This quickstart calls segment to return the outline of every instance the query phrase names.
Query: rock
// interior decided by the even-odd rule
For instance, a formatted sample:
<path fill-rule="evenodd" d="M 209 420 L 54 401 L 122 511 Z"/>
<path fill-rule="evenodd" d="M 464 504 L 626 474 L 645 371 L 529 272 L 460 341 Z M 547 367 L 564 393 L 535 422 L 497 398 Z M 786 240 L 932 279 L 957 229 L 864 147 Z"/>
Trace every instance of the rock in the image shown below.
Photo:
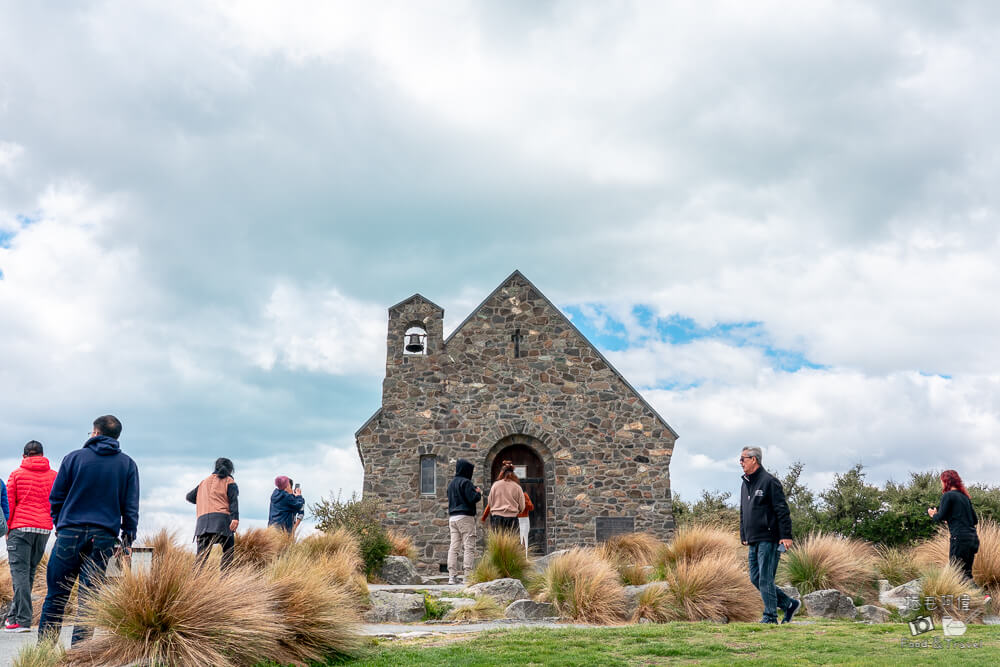
<path fill-rule="evenodd" d="M 983 623 L 986 625 L 1000 625 L 1000 616 L 996 615 L 987 615 L 983 617 Z"/>
<path fill-rule="evenodd" d="M 504 617 L 509 619 L 526 620 L 537 620 L 557 617 L 558 613 L 553 604 L 524 599 L 513 601 L 507 608 L 504 613 Z"/>
<path fill-rule="evenodd" d="M 420 621 L 425 613 L 424 595 L 417 593 L 400 593 L 376 590 L 370 592 L 369 596 L 371 608 L 364 616 L 366 623 L 402 623 Z"/>
<path fill-rule="evenodd" d="M 919 579 L 916 579 L 891 589 L 879 592 L 879 602 L 884 605 L 891 605 L 899 609 L 904 610 L 908 608 L 909 602 L 907 598 L 920 598 L 922 591 L 922 587 Z"/>
<path fill-rule="evenodd" d="M 554 551 L 544 556 L 540 557 L 534 561 L 533 566 L 536 570 L 540 572 L 544 571 L 552 560 L 568 552 L 568 550 L 564 549 Z"/>
<path fill-rule="evenodd" d="M 377 576 L 386 583 L 394 585 L 423 584 L 423 579 L 417 572 L 410 559 L 403 556 L 391 556 L 387 556 Z"/>
<path fill-rule="evenodd" d="M 853 601 L 850 597 L 833 588 L 809 593 L 802 597 L 802 601 L 809 616 L 816 617 L 846 619 L 855 620 L 857 613 Z"/>
<path fill-rule="evenodd" d="M 889 622 L 891 612 L 884 608 L 873 605 L 863 605 L 857 608 L 858 620 L 868 623 L 885 623 Z"/>
<path fill-rule="evenodd" d="M 799 590 L 795 586 L 790 585 L 778 586 L 784 593 L 790 597 L 801 601 L 801 596 Z"/>
<path fill-rule="evenodd" d="M 661 586 L 666 585 L 662 582 L 654 582 L 637 586 L 624 586 L 625 610 L 624 618 L 631 618 L 635 613 L 638 607 L 638 599 L 641 593 L 648 588 L 655 586 Z"/>
<path fill-rule="evenodd" d="M 887 579 L 878 579 L 877 582 L 878 588 L 880 595 L 885 592 L 889 591 L 893 588 Z"/>
<path fill-rule="evenodd" d="M 504 578 L 495 580 L 484 582 L 467 587 L 464 592 L 473 595 L 490 595 L 501 607 L 505 607 L 516 600 L 526 599 L 530 597 L 521 581 L 513 578 Z"/>
<path fill-rule="evenodd" d="M 437 600 L 443 603 L 451 605 L 452 610 L 455 610 L 474 605 L 475 603 L 475 599 L 462 597 L 442 597 Z"/>

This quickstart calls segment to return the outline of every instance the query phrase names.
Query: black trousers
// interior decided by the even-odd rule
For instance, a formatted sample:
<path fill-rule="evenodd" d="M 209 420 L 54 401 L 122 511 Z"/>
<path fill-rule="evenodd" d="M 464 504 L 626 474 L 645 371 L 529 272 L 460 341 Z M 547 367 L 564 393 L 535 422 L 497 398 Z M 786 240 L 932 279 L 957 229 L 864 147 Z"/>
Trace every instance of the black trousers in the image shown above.
<path fill-rule="evenodd" d="M 205 533 L 196 537 L 197 551 L 197 555 L 199 563 L 205 563 L 214 544 L 220 544 L 222 547 L 221 569 L 225 570 L 231 566 L 234 555 L 234 538 L 233 534 L 226 535 L 214 533 Z"/>
<path fill-rule="evenodd" d="M 972 571 L 975 556 L 979 549 L 979 542 L 978 537 L 964 538 L 957 538 L 953 537 L 950 539 L 949 552 L 949 559 L 956 562 L 965 575 L 969 580 L 973 580 Z"/>
<path fill-rule="evenodd" d="M 490 517 L 490 526 L 492 530 L 497 531 L 503 530 L 520 534 L 519 533 L 519 523 L 517 517 L 504 517 L 491 514 Z"/>

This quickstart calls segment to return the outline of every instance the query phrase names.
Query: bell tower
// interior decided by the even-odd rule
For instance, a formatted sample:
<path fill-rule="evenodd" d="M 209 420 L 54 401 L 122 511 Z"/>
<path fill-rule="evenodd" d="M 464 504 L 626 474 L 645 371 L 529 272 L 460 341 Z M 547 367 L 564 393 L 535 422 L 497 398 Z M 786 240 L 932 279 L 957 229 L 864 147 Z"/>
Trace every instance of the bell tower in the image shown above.
<path fill-rule="evenodd" d="M 416 365 L 423 366 L 443 352 L 443 309 L 418 293 L 403 301 L 389 308 L 388 315 L 386 377 L 396 374 Z"/>

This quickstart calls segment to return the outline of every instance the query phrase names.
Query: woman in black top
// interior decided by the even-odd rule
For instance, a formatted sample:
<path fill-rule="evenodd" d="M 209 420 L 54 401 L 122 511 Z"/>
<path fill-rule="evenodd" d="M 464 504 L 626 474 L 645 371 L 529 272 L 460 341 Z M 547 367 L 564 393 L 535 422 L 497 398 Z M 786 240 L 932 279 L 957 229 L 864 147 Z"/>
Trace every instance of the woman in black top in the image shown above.
<path fill-rule="evenodd" d="M 958 563 L 967 578 L 972 580 L 972 571 L 974 558 L 979 548 L 979 541 L 976 527 L 978 520 L 967 491 L 958 473 L 953 470 L 946 470 L 940 474 L 943 494 L 939 508 L 929 508 L 928 513 L 935 522 L 945 521 L 948 525 L 950 537 L 949 559 Z"/>

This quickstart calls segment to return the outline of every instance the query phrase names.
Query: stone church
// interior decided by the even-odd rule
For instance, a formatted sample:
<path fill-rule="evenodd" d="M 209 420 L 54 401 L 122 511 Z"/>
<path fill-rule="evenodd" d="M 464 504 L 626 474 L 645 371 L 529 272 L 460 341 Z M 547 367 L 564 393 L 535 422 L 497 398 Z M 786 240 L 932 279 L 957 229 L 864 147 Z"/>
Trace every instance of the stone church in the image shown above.
<path fill-rule="evenodd" d="M 443 309 L 418 293 L 389 308 L 386 369 L 381 407 L 356 433 L 356 443 L 364 469 L 364 495 L 382 498 L 386 524 L 410 535 L 419 551 L 418 565 L 426 574 L 445 572 L 449 539 L 446 488 L 459 457 L 475 463 L 474 483 L 486 493 L 503 460 L 511 460 L 532 502 L 530 545 L 537 554 L 579 545 L 592 545 L 620 532 L 646 531 L 667 539 L 674 529 L 668 468 L 677 434 L 573 324 L 522 273 L 514 271 L 446 339 L 443 334 Z"/>

